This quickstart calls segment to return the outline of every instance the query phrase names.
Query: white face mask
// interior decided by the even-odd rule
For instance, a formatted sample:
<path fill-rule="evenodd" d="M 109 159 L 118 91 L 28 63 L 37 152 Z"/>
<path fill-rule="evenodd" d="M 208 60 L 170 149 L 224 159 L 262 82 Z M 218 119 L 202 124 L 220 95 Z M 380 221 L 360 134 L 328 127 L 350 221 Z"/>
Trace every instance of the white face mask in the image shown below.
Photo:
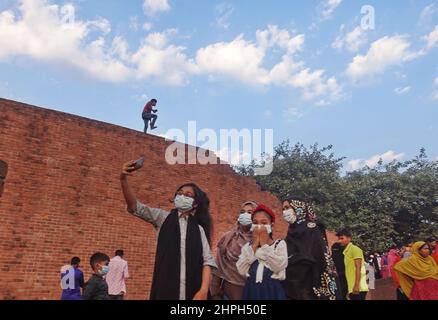
<path fill-rule="evenodd" d="M 262 227 L 263 226 L 267 229 L 267 233 L 270 234 L 272 233 L 272 226 L 268 224 L 264 225 L 258 224 L 253 224 L 252 223 L 251 232 L 255 230 L 255 228 L 258 228 L 260 230 Z"/>
<path fill-rule="evenodd" d="M 252 224 L 252 215 L 246 212 L 240 214 L 238 219 L 238 223 L 243 226 L 248 226 Z"/>
<path fill-rule="evenodd" d="M 177 210 L 184 213 L 185 212 L 187 212 L 193 209 L 193 205 L 194 199 L 183 195 L 177 195 L 174 200 L 174 203 Z"/>
<path fill-rule="evenodd" d="M 297 218 L 297 217 L 293 209 L 290 209 L 283 211 L 283 216 L 286 221 L 290 224 L 294 224 L 296 222 Z"/>

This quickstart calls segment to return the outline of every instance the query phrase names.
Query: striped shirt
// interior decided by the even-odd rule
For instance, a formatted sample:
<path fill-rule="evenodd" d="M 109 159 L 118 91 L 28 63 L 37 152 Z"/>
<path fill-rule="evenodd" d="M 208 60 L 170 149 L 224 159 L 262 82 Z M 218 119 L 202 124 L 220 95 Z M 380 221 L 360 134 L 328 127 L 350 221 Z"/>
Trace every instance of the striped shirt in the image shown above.
<path fill-rule="evenodd" d="M 126 261 L 119 256 L 115 256 L 110 260 L 109 267 L 110 271 L 108 273 L 105 278 L 108 285 L 109 295 L 119 295 L 124 294 L 127 292 L 126 288 L 125 279 L 129 278 L 128 265 L 127 261 Z"/>

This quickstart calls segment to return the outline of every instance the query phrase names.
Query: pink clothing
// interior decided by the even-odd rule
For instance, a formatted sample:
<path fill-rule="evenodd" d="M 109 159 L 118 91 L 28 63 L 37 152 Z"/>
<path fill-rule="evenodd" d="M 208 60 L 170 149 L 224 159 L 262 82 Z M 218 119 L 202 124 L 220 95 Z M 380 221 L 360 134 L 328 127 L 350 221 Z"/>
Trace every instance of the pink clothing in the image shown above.
<path fill-rule="evenodd" d="M 400 260 L 400 257 L 398 255 L 396 250 L 392 249 L 389 251 L 388 258 L 388 267 L 389 275 L 392 276 L 393 270 L 394 265 Z"/>
<path fill-rule="evenodd" d="M 125 279 L 129 278 L 128 265 L 127 261 L 123 260 L 120 256 L 115 256 L 110 260 L 109 267 L 110 270 L 106 276 L 106 281 L 108 285 L 108 291 L 109 295 L 118 295 L 126 293 L 126 288 Z"/>
<path fill-rule="evenodd" d="M 430 279 L 420 280 L 416 280 L 411 293 L 410 300 L 438 300 L 438 280 L 433 279 L 429 278 Z"/>

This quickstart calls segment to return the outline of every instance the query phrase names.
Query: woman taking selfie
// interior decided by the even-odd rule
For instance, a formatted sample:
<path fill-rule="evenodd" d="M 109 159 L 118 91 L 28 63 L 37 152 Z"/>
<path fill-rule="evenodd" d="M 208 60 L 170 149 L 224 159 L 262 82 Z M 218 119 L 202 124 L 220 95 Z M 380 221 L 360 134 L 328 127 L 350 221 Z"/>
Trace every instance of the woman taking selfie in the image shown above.
<path fill-rule="evenodd" d="M 209 285 L 211 276 L 211 268 L 216 266 L 210 248 L 212 223 L 209 211 L 209 200 L 205 192 L 192 182 L 177 188 L 174 197 L 175 208 L 169 212 L 164 210 L 150 207 L 138 201 L 128 181 L 128 176 L 142 167 L 142 161 L 131 161 L 124 164 L 120 178 L 123 192 L 128 208 L 128 212 L 154 226 L 158 233 L 156 257 L 150 299 L 155 300 L 206 300 L 208 296 Z"/>

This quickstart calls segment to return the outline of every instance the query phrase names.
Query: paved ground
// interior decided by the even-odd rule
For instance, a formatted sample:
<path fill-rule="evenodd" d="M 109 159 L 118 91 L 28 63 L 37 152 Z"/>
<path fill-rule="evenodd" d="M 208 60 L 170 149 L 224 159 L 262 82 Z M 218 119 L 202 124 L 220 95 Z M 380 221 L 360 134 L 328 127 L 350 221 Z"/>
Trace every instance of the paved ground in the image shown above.
<path fill-rule="evenodd" d="M 395 288 L 392 279 L 385 279 L 383 280 L 376 280 L 376 289 L 374 290 L 370 290 L 370 292 L 367 297 L 367 300 L 396 300 Z"/>

